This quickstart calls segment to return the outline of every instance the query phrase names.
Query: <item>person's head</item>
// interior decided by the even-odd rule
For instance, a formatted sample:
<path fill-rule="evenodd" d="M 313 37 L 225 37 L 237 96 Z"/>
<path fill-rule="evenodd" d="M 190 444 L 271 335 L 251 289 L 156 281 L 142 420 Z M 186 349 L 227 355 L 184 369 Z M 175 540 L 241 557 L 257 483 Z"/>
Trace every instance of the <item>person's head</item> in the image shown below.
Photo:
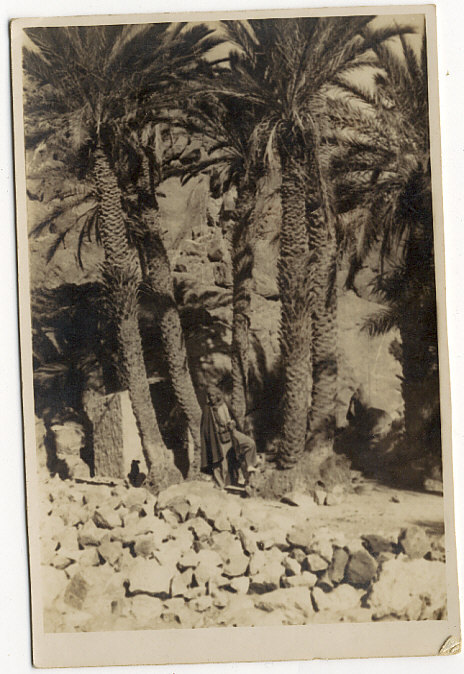
<path fill-rule="evenodd" d="M 211 406 L 216 406 L 220 405 L 223 401 L 223 396 L 221 390 L 216 386 L 210 385 L 212 386 L 208 386 L 206 393 L 207 393 L 207 398 L 208 404 L 213 405 Z"/>

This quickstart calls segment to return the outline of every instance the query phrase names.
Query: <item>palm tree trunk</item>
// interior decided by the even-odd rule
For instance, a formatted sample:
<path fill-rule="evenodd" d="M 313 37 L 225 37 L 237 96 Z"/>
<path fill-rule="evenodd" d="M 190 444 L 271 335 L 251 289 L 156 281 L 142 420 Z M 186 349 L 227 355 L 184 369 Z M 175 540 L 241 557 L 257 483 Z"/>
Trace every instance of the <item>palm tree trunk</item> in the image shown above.
<path fill-rule="evenodd" d="M 313 454 L 323 460 L 332 453 L 335 427 L 335 410 L 337 390 L 337 325 L 336 244 L 335 237 L 328 224 L 321 208 L 308 215 L 308 228 L 309 248 L 313 252 L 313 278 L 314 301 L 311 314 L 311 355 L 312 387 L 311 402 L 308 427 L 310 431 L 308 447 Z"/>
<path fill-rule="evenodd" d="M 112 294 L 112 299 L 117 302 L 119 307 L 117 324 L 118 340 L 123 354 L 121 372 L 121 380 L 128 389 L 133 410 L 140 436 L 142 440 L 142 447 L 149 471 L 149 483 L 157 492 L 170 485 L 179 481 L 179 473 L 163 443 L 152 401 L 145 366 L 139 328 L 137 300 L 137 285 L 133 279 L 122 279 Z"/>
<path fill-rule="evenodd" d="M 436 460 L 441 459 L 440 413 L 438 344 L 434 253 L 432 209 L 429 177 L 424 188 L 421 206 L 417 211 L 422 217 L 416 217 L 412 220 L 405 252 L 404 267 L 404 286 L 399 326 L 402 344 L 402 393 L 404 404 L 405 429 L 407 449 L 411 456 L 428 456 Z"/>
<path fill-rule="evenodd" d="M 305 183 L 302 162 L 289 154 L 296 145 L 292 143 L 282 155 L 282 183 L 281 188 L 282 210 L 282 224 L 280 236 L 280 255 L 278 265 L 278 279 L 281 302 L 280 342 L 284 377 L 283 420 L 281 439 L 278 455 L 278 464 L 284 468 L 289 468 L 296 463 L 304 450 L 307 425 L 309 382 L 310 318 L 311 299 L 310 295 L 309 262 L 309 255 L 305 208 Z"/>
<path fill-rule="evenodd" d="M 164 352 L 166 357 L 171 383 L 178 403 L 184 415 L 194 443 L 194 450 L 190 465 L 189 477 L 198 476 L 200 469 L 200 429 L 201 411 L 194 388 L 189 368 L 185 341 L 177 305 L 175 299 L 173 281 L 168 257 L 156 221 L 154 226 L 146 235 L 143 246 L 146 254 L 147 278 L 148 284 L 155 299 L 159 317 L 159 322 Z"/>
<path fill-rule="evenodd" d="M 233 278 L 233 313 L 232 336 L 232 356 L 231 360 L 233 389 L 231 402 L 232 410 L 237 422 L 239 430 L 243 430 L 247 408 L 249 358 L 248 356 L 252 274 L 253 264 L 253 225 L 252 218 L 254 191 L 251 186 L 247 185 L 240 190 L 237 197 L 237 216 L 232 236 L 231 247 Z"/>
<path fill-rule="evenodd" d="M 439 385 L 435 297 L 435 292 L 428 303 L 417 301 L 416 307 L 409 303 L 399 326 L 402 344 L 402 395 L 404 403 L 404 415 L 407 451 L 411 457 L 429 456 L 439 460 L 441 453 Z M 434 289 L 434 278 L 428 278 L 426 282 Z M 426 294 L 422 291 L 422 297 Z"/>
<path fill-rule="evenodd" d="M 105 276 L 110 289 L 109 306 L 115 320 L 118 333 L 119 359 L 123 381 L 127 385 L 133 410 L 140 436 L 144 454 L 151 477 L 158 487 L 165 484 L 174 474 L 173 466 L 169 460 L 167 451 L 162 440 L 151 398 L 144 361 L 138 318 L 137 292 L 141 273 L 136 253 L 129 245 L 122 211 L 120 190 L 117 181 L 106 156 L 101 148 L 97 148 L 95 155 L 95 165 L 94 172 L 100 200 L 101 218 L 101 235 L 105 252 Z"/>

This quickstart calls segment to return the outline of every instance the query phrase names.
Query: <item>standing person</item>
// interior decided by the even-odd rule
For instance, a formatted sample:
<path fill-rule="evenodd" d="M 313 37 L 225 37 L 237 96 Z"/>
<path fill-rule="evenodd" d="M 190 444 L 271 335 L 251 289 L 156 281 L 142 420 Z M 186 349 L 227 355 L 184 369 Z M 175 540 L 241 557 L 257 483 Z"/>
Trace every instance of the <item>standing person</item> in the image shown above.
<path fill-rule="evenodd" d="M 209 386 L 207 390 L 207 403 L 203 410 L 200 429 L 201 435 L 201 471 L 212 475 L 216 484 L 221 488 L 230 483 L 228 465 L 233 449 L 232 437 L 229 428 L 232 418 L 219 388 L 215 386 Z"/>

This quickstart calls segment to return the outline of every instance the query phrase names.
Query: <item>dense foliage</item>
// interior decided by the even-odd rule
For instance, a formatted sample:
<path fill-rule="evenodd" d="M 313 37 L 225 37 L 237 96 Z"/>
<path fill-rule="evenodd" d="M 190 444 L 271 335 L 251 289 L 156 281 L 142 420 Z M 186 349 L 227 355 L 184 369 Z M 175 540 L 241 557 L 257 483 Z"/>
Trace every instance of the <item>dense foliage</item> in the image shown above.
<path fill-rule="evenodd" d="M 411 452 L 440 452 L 436 316 L 425 34 L 419 55 L 404 36 L 413 30 L 403 24 L 377 28 L 373 16 L 223 21 L 219 28 L 200 24 L 160 24 L 26 29 L 31 46 L 24 49 L 26 143 L 29 198 L 40 205 L 30 236 L 55 235 L 46 256 L 49 262 L 77 227 L 77 263 L 86 242 L 101 244 L 104 256 L 97 284 L 57 289 L 35 288 L 33 305 L 36 396 L 59 408 L 58 387 L 66 391 L 61 403 L 81 410 L 88 386 L 103 392 L 127 387 L 153 483 L 178 480 L 162 439 L 152 402 L 147 374 L 147 338 L 142 339 L 141 324 L 148 319 L 155 326 L 167 375 L 174 394 L 180 425 L 188 426 L 194 444 L 193 475 L 198 469 L 201 381 L 193 365 L 202 359 L 190 349 L 193 333 L 203 349 L 216 328 L 215 305 L 232 302 L 231 341 L 231 405 L 240 429 L 246 428 L 253 410 L 267 404 L 264 382 L 274 382 L 280 403 L 272 408 L 279 442 L 273 448 L 279 469 L 298 469 L 303 455 L 313 458 L 312 471 L 333 454 L 338 377 L 337 304 L 340 266 L 348 259 L 347 289 L 356 289 L 357 274 L 375 258 L 380 266 L 371 289 L 384 308 L 365 325 L 372 335 L 399 329 L 407 446 Z M 166 233 L 161 224 L 159 203 L 166 180 L 180 180 L 183 186 L 206 178 L 211 197 L 221 202 L 217 221 L 230 255 L 232 294 L 215 298 L 188 295 L 186 281 L 172 273 Z M 250 328 L 255 254 L 259 235 L 259 203 L 266 185 L 277 184 L 281 214 L 278 236 L 279 362 L 274 374 L 256 355 L 260 348 Z M 367 73 L 365 87 L 359 85 L 359 73 Z M 180 129 L 183 140 L 179 146 L 173 137 Z"/>

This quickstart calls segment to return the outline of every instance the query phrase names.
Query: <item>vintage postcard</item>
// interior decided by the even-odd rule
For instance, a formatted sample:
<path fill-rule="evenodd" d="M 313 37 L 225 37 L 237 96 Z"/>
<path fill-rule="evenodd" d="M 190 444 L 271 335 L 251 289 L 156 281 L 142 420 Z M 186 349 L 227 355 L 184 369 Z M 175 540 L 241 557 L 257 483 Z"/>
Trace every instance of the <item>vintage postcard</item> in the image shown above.
<path fill-rule="evenodd" d="M 461 645 L 454 529 L 449 374 L 446 329 L 435 9 L 429 5 L 171 15 L 97 16 L 14 20 L 11 25 L 22 373 L 34 663 L 39 667 L 252 661 L 451 654 Z"/>

